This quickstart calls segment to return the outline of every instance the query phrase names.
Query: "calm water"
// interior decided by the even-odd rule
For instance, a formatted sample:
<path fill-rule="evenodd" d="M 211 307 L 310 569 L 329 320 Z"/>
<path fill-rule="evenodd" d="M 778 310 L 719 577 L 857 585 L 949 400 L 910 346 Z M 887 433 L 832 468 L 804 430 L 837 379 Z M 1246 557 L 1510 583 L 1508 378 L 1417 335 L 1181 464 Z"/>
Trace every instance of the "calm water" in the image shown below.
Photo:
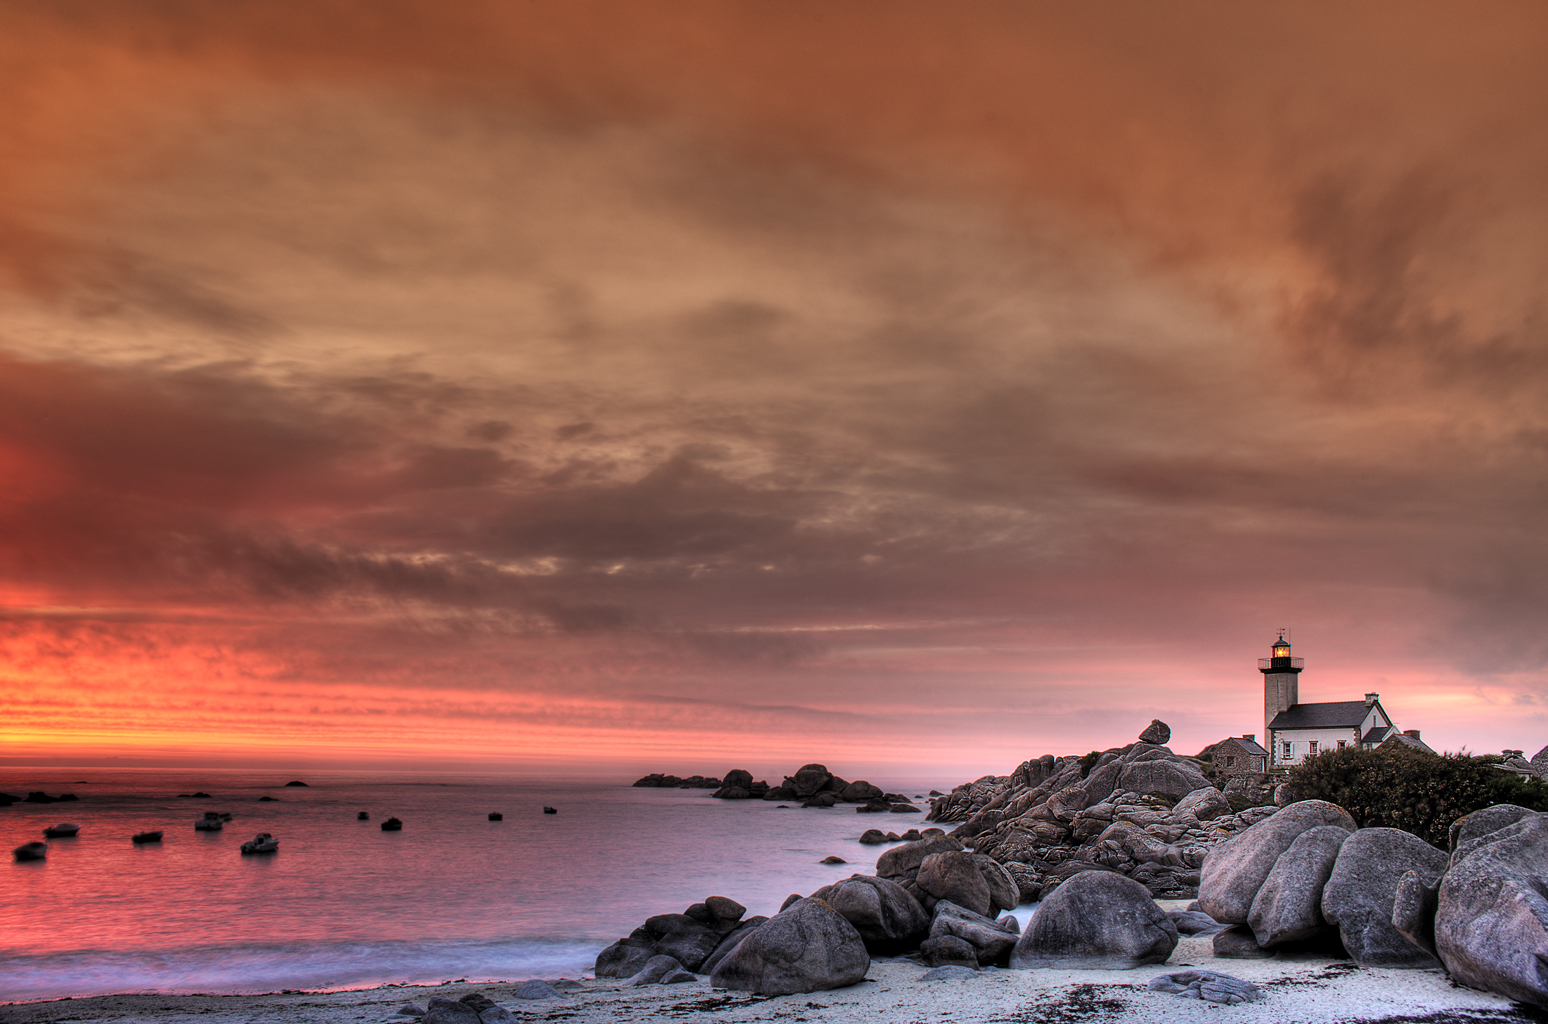
<path fill-rule="evenodd" d="M 0 793 L 75 792 L 80 802 L 0 807 L 0 1001 L 139 991 L 245 992 L 353 987 L 375 984 L 577 976 L 589 969 L 598 950 L 654 914 L 677 911 L 712 894 L 731 896 L 755 914 L 774 914 L 788 893 L 804 893 L 854 872 L 872 872 L 881 848 L 855 842 L 868 826 L 898 831 L 923 825 L 923 814 L 859 815 L 851 804 L 829 809 L 778 809 L 773 802 L 712 800 L 704 790 L 633 789 L 629 781 L 465 775 L 307 772 L 308 789 L 283 787 L 293 777 L 244 771 L 123 770 L 2 768 Z M 12 864 L 9 851 L 60 821 L 82 825 L 76 839 L 52 839 L 46 862 Z M 278 854 L 242 857 L 237 846 L 262 831 L 281 840 Z M 195 832 L 192 823 L 208 809 L 235 815 L 220 833 Z M 943 783 L 878 779 L 874 783 L 911 796 Z M 164 829 L 161 844 L 134 845 L 133 832 Z M 402 832 L 382 833 L 379 823 L 392 815 L 404 820 Z M 816 863 L 831 853 L 851 862 L 833 866 Z M 197 791 L 209 792 L 210 800 L 176 798 Z"/>

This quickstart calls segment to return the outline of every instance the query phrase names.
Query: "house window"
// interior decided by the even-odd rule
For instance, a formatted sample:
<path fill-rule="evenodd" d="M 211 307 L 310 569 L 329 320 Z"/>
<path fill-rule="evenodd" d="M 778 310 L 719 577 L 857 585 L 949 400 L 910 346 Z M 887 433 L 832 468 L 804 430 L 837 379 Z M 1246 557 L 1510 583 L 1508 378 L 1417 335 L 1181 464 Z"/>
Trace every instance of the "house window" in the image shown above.
<path fill-rule="evenodd" d="M 1234 768 L 1236 765 L 1236 756 L 1227 756 L 1226 761 L 1226 768 Z"/>
<path fill-rule="evenodd" d="M 1319 747 L 1319 741 L 1312 740 L 1314 741 L 1309 741 L 1308 748 L 1309 755 L 1318 753 Z"/>
<path fill-rule="evenodd" d="M 1292 755 L 1292 744 L 1288 741 L 1284 741 L 1282 744 L 1282 758 L 1289 759 Z"/>
<path fill-rule="evenodd" d="M 1337 745 L 1338 749 L 1342 749 L 1346 748 L 1348 744 L 1348 740 L 1339 740 Z"/>

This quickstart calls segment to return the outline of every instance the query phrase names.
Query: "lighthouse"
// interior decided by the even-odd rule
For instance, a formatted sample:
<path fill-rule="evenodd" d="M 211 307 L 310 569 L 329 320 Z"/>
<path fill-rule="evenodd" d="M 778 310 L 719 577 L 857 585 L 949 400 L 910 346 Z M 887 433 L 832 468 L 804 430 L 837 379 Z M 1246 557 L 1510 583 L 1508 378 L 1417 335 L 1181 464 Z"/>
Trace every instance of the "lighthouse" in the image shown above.
<path fill-rule="evenodd" d="M 1275 756 L 1271 724 L 1277 716 L 1298 704 L 1298 676 L 1303 671 L 1304 659 L 1291 656 L 1291 644 L 1286 638 L 1286 630 L 1281 629 L 1271 649 L 1271 657 L 1259 660 L 1259 668 L 1264 678 L 1264 735 L 1269 752 L 1271 765 L 1280 759 Z"/>

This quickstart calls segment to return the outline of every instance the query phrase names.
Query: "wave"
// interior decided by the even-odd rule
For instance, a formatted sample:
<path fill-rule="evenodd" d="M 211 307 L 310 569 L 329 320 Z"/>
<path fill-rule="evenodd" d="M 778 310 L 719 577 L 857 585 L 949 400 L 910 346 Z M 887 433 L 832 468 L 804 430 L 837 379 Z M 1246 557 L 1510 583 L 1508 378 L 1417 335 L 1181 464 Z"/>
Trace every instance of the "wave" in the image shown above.
<path fill-rule="evenodd" d="M 0 957 L 0 999 L 15 1001 L 143 992 L 166 993 L 252 994 L 285 990 L 332 991 L 395 984 L 434 984 L 446 981 L 489 982 L 579 976 L 590 969 L 600 946 L 594 939 L 528 939 L 465 941 L 461 940 L 269 944 L 261 945 L 192 947 L 172 951 L 150 952 L 84 950 Z"/>

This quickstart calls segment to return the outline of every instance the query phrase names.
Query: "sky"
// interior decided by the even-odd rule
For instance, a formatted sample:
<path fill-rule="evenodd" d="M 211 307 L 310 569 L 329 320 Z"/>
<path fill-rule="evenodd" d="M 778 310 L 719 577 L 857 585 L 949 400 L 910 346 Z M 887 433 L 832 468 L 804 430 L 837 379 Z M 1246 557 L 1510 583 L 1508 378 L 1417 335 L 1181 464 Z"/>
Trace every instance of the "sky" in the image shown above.
<path fill-rule="evenodd" d="M 1302 701 L 1353 700 L 1368 692 L 1436 749 L 1534 752 L 1548 740 L 1548 9 L 1537 3 L 1278 3 L 928 4 L 911 0 L 424 2 L 417 0 L 0 0 L 0 763 L 362 766 L 778 775 L 815 760 L 848 777 L 934 771 L 949 781 L 1008 772 L 1025 758 L 1122 745 L 1159 717 L 1180 753 L 1263 728 L 1259 659 L 1284 626 L 1305 660 Z"/>

